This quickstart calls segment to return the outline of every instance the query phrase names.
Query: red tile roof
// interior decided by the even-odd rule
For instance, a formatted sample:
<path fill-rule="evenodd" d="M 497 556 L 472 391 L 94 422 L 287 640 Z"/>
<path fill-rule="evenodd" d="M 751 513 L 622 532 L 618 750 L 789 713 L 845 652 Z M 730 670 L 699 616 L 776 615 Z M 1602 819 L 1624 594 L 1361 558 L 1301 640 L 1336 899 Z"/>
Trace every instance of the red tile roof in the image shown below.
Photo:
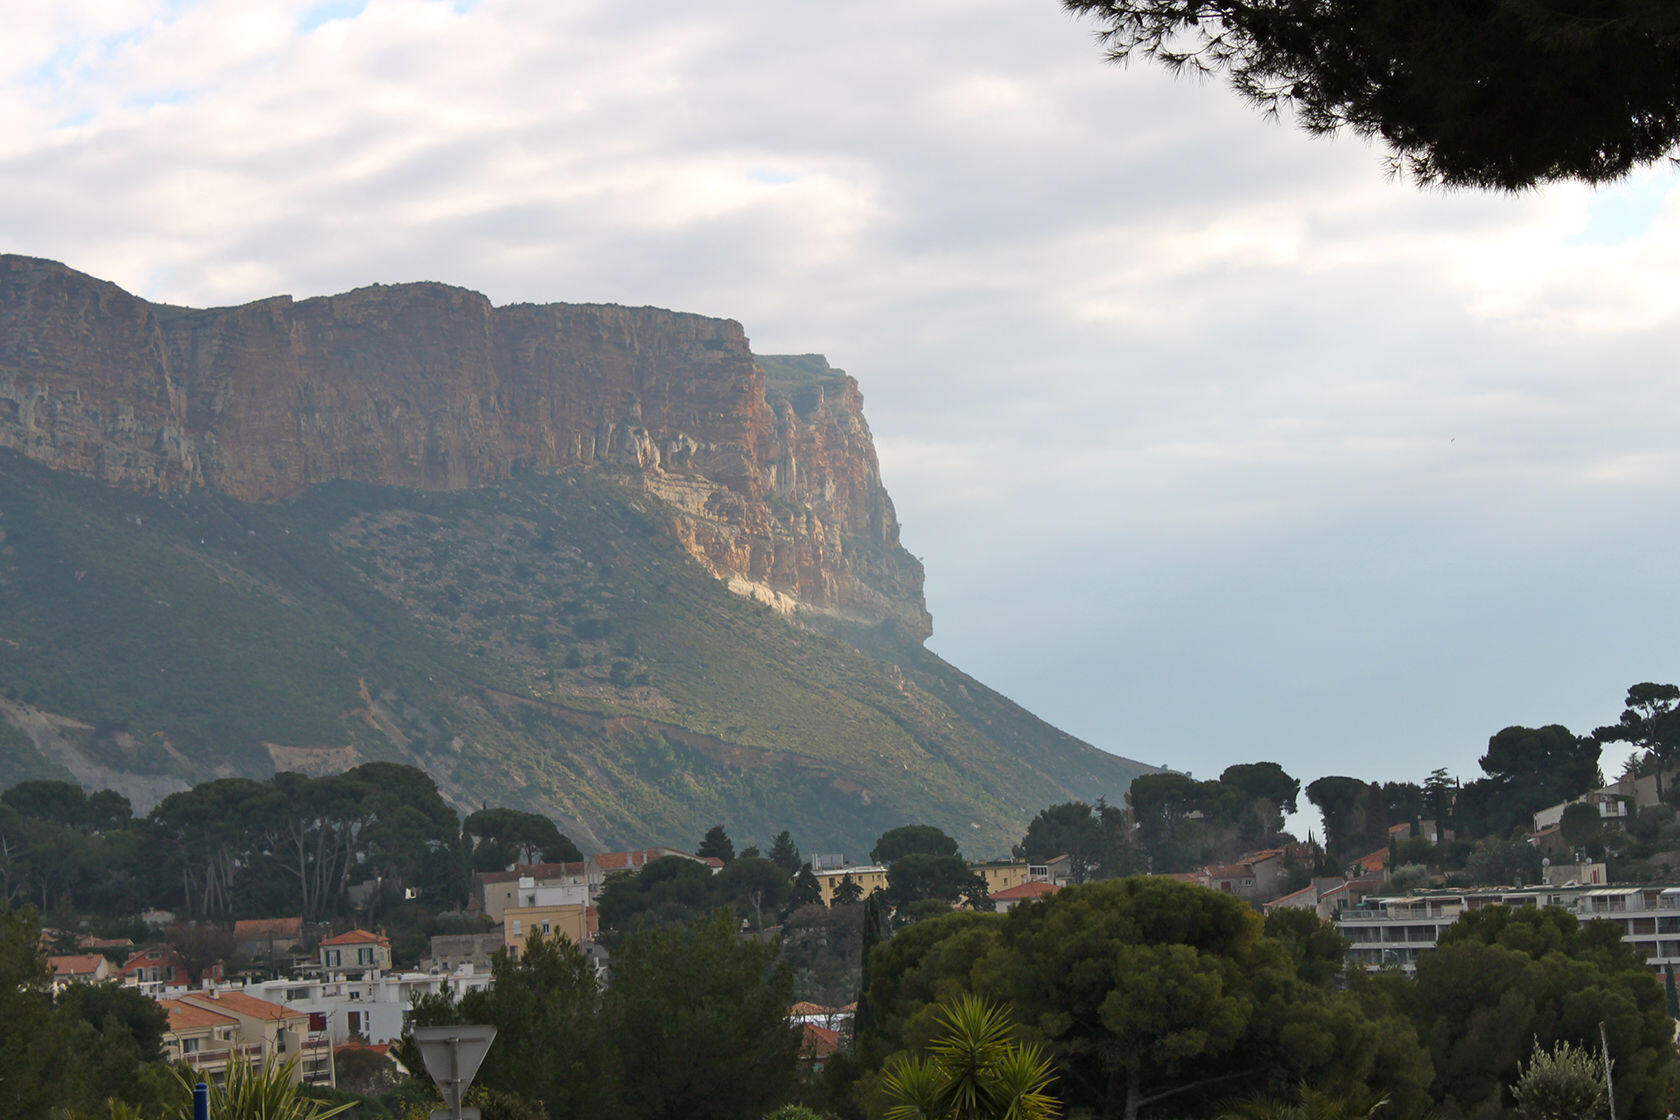
<path fill-rule="evenodd" d="M 809 1060 L 820 1060 L 832 1055 L 840 1049 L 840 1036 L 838 1031 L 808 1023 L 803 1026 L 803 1035 L 800 1051 L 800 1057 Z"/>
<path fill-rule="evenodd" d="M 355 944 L 372 944 L 389 945 L 389 939 L 382 935 L 359 929 L 354 929 L 319 942 L 322 947 Z"/>
<path fill-rule="evenodd" d="M 990 897 L 995 901 L 1001 900 L 1008 901 L 1034 899 L 1053 895 L 1059 891 L 1060 887 L 1050 883 L 1039 881 L 1031 881 L 991 893 Z"/>
<path fill-rule="evenodd" d="M 1389 849 L 1385 847 L 1378 850 L 1356 860 L 1354 864 L 1369 872 L 1380 872 L 1388 866 L 1389 856 Z"/>
<path fill-rule="evenodd" d="M 224 990 L 213 993 L 207 992 L 188 992 L 179 997 L 182 1001 L 190 1001 L 198 1006 L 221 1010 L 225 1013 L 236 1013 L 253 1018 L 276 1021 L 298 1018 L 308 1019 L 308 1013 L 296 1010 L 234 990 Z"/>
<path fill-rule="evenodd" d="M 173 999 L 158 1000 L 158 1004 L 168 1013 L 168 1027 L 170 1031 L 192 1030 L 223 1025 L 237 1025 L 237 1018 L 193 1004 Z"/>
<path fill-rule="evenodd" d="M 94 974 L 104 961 L 103 956 L 96 954 L 78 954 L 74 955 L 51 956 L 49 959 L 55 978 L 63 978 L 90 975 Z"/>
<path fill-rule="evenodd" d="M 835 1009 L 808 1001 L 803 1001 L 794 1003 L 789 1009 L 790 1018 L 805 1015 L 826 1015 L 833 1014 Z"/>

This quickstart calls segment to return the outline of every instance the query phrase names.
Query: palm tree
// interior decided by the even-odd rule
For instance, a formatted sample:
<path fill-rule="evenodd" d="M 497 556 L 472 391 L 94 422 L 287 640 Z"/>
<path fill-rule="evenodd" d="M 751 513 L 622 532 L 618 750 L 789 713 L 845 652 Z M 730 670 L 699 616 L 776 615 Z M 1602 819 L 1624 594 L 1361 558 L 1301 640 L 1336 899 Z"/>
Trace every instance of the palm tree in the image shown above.
<path fill-rule="evenodd" d="M 1054 1075 L 1051 1065 L 1035 1045 L 1018 1045 L 1012 1041 L 1010 1020 L 1004 1010 L 974 996 L 965 996 L 941 1010 L 938 1021 L 942 1030 L 930 1045 L 927 1056 L 896 1055 L 889 1063 L 881 1085 L 894 1104 L 886 1112 L 887 1120 L 1054 1120 L 1060 1107 L 1047 1090 Z"/>

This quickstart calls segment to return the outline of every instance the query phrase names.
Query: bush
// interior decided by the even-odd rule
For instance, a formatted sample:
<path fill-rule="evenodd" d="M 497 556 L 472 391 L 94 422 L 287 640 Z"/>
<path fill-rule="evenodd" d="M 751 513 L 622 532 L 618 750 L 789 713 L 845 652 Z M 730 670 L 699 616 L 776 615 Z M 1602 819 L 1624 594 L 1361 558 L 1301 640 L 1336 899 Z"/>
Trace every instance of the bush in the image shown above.
<path fill-rule="evenodd" d="M 1521 1069 L 1512 1090 L 1519 1112 L 1530 1120 L 1574 1120 L 1599 1114 L 1606 1109 L 1607 1097 L 1603 1065 L 1591 1051 L 1564 1041 L 1547 1051 L 1537 1043 L 1528 1066 Z"/>

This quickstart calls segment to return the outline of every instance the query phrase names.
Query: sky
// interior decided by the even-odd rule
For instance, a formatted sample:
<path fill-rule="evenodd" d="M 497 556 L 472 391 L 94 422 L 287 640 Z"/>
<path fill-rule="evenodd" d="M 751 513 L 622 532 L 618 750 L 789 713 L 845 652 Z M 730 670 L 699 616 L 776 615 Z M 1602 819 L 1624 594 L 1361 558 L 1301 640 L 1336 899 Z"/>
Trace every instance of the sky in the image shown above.
<path fill-rule="evenodd" d="M 1518 195 L 1422 190 L 1387 176 L 1381 151 L 1356 138 L 1314 138 L 1255 113 L 1220 85 L 1104 63 L 1091 31 L 1050 0 L 670 0 L 657 6 L 572 0 L 281 2 L 275 0 L 69 0 L 9 7 L 0 41 L 0 250 L 55 258 L 152 300 L 207 306 L 413 280 L 446 280 L 506 301 L 657 305 L 741 320 L 758 353 L 822 353 L 858 378 L 907 547 L 926 562 L 935 651 L 1055 724 L 1115 753 L 1211 778 L 1230 763 L 1271 758 L 1305 781 L 1330 773 L 1419 782 L 1437 766 L 1470 780 L 1489 736 L 1506 726 L 1561 723 L 1581 733 L 1616 719 L 1629 684 L 1680 679 L 1674 558 L 1680 549 L 1680 171 L 1665 162 L 1610 188 L 1559 187 Z"/>

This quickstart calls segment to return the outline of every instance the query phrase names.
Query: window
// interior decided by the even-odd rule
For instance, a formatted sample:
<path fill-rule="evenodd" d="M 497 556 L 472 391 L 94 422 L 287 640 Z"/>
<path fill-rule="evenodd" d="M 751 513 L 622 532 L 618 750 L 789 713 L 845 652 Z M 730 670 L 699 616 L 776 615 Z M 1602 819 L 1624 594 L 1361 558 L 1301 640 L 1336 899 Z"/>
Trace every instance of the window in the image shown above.
<path fill-rule="evenodd" d="M 357 960 L 359 964 L 370 965 L 374 963 L 374 950 L 370 947 L 365 947 L 357 950 Z"/>
<path fill-rule="evenodd" d="M 511 925 L 512 925 L 511 932 L 513 936 L 520 936 L 522 933 L 522 921 L 518 919 L 513 919 Z"/>
<path fill-rule="evenodd" d="M 181 1045 L 183 1054 L 190 1054 L 198 1052 L 201 1044 L 201 1040 L 197 1038 L 185 1038 L 181 1040 Z"/>
<path fill-rule="evenodd" d="M 339 967 L 341 964 L 341 951 L 337 949 L 324 950 L 325 956 L 325 962 L 328 967 Z"/>
<path fill-rule="evenodd" d="M 347 1013 L 347 1021 L 349 1033 L 356 1034 L 361 1033 L 361 1013 L 356 1011 L 351 1011 Z"/>

